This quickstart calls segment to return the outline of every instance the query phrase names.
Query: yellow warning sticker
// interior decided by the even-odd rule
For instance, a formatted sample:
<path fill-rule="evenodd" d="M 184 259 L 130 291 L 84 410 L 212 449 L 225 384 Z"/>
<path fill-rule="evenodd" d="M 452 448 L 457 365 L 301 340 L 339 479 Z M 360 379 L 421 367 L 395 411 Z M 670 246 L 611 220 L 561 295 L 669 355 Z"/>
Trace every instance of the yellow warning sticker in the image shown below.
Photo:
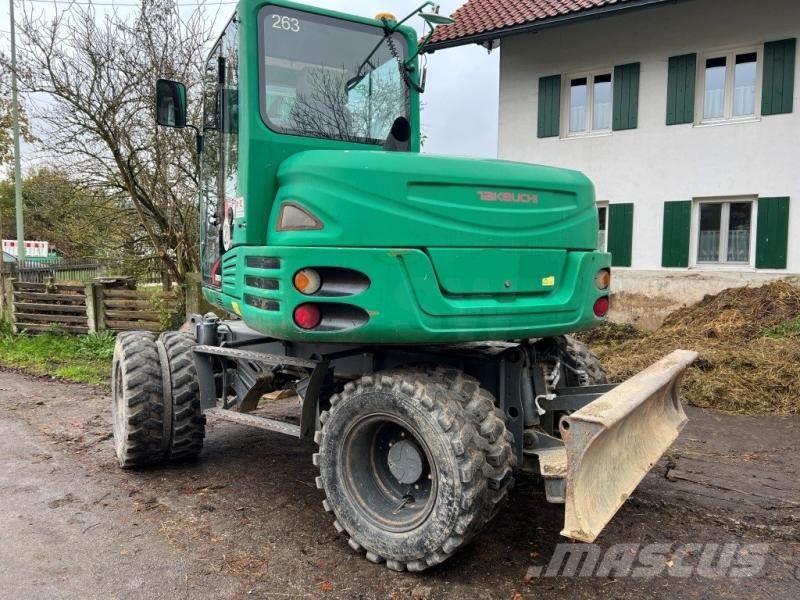
<path fill-rule="evenodd" d="M 543 287 L 551 287 L 555 286 L 555 276 L 550 275 L 552 276 L 543 277 L 541 282 Z"/>
<path fill-rule="evenodd" d="M 242 316 L 240 308 L 239 303 L 235 301 L 232 301 L 232 308 L 234 312 L 237 316 Z"/>

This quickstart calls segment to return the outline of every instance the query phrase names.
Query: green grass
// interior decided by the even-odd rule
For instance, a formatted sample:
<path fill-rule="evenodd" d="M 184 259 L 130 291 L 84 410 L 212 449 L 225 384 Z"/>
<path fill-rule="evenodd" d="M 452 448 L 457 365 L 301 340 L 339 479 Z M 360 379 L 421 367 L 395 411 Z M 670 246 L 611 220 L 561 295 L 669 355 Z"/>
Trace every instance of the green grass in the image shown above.
<path fill-rule="evenodd" d="M 69 335 L 56 330 L 31 336 L 25 333 L 13 334 L 8 323 L 0 323 L 0 365 L 23 370 L 33 374 L 51 376 L 82 383 L 108 385 L 114 344 L 114 335 L 107 331 L 85 335 Z"/>
<path fill-rule="evenodd" d="M 764 331 L 763 335 L 766 337 L 776 339 L 800 336 L 800 317 L 792 320 L 770 328 Z"/>

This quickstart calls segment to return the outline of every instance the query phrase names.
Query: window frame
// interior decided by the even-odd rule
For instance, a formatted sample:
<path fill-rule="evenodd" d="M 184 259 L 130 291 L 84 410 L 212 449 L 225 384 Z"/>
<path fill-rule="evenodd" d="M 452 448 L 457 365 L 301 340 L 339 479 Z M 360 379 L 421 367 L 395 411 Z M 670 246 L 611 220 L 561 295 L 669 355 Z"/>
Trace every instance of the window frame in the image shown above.
<path fill-rule="evenodd" d="M 695 102 L 695 126 L 701 126 L 757 121 L 761 119 L 761 103 L 763 83 L 763 66 L 764 44 L 748 45 L 699 52 L 696 71 Z M 736 56 L 755 52 L 756 58 L 754 113 L 750 115 L 733 116 Z M 706 118 L 704 114 L 705 103 L 706 65 L 707 61 L 717 58 L 726 58 L 723 117 Z"/>
<path fill-rule="evenodd" d="M 598 211 L 598 235 L 597 252 L 607 252 L 608 244 L 609 218 L 610 214 L 609 205 L 609 201 L 605 200 L 598 200 L 596 203 L 596 208 Z M 600 229 L 599 225 L 599 210 L 605 210 L 605 229 Z M 600 243 L 600 233 L 602 230 L 605 234 L 602 245 Z"/>
<path fill-rule="evenodd" d="M 613 105 L 614 83 L 614 67 L 594 69 L 562 75 L 561 130 L 561 139 L 611 135 L 613 131 Z M 594 93 L 595 77 L 604 75 L 610 76 L 611 96 L 611 118 L 607 129 L 593 129 L 594 105 Z M 570 132 L 570 116 L 571 100 L 570 87 L 573 79 L 587 78 L 587 100 L 586 119 L 585 123 L 586 127 L 584 131 Z"/>
<path fill-rule="evenodd" d="M 691 223 L 690 228 L 689 267 L 693 269 L 704 270 L 755 270 L 755 259 L 757 235 L 758 195 L 753 193 L 748 195 L 715 197 L 701 197 L 692 199 Z M 728 235 L 730 219 L 730 205 L 743 202 L 751 203 L 751 220 L 748 262 L 727 262 Z M 720 262 L 702 262 L 698 260 L 700 224 L 700 207 L 704 204 L 723 204 L 720 219 Z"/>

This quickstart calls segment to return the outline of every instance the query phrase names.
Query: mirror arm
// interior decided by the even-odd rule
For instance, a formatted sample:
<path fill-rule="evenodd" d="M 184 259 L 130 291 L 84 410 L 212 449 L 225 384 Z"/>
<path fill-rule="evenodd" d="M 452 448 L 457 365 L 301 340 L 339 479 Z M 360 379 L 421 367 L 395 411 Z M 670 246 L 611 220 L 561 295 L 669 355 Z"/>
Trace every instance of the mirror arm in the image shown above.
<path fill-rule="evenodd" d="M 198 160 L 204 149 L 204 136 L 199 128 L 191 124 L 186 123 L 186 127 L 194 130 L 196 139 L 196 148 L 198 156 Z"/>
<path fill-rule="evenodd" d="M 404 61 L 406 68 L 413 71 L 413 66 L 411 63 L 417 58 L 428 43 L 432 36 L 434 32 L 434 28 L 431 26 L 431 30 L 423 40 L 421 44 L 418 45 L 417 49 L 414 54 Z"/>
<path fill-rule="evenodd" d="M 410 13 L 404 18 L 401 21 L 394 23 L 390 29 L 393 32 L 397 30 L 401 25 L 420 12 L 425 8 L 429 6 L 436 6 L 434 1 L 428 0 L 422 4 L 417 8 Z"/>

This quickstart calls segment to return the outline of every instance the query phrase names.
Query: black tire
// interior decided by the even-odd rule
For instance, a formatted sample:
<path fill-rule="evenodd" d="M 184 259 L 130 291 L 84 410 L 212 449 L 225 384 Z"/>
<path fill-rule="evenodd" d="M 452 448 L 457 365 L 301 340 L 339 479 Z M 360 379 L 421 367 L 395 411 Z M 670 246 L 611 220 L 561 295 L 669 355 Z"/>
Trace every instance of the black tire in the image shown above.
<path fill-rule="evenodd" d="M 483 389 L 477 379 L 457 369 L 442 367 L 434 367 L 427 371 L 428 375 L 457 394 L 468 419 L 474 426 L 477 444 L 484 456 L 483 470 L 489 485 L 489 500 L 481 517 L 484 525 L 493 519 L 507 499 L 508 491 L 513 488 L 514 481 L 512 473 L 517 461 L 513 448 L 513 435 L 507 430 L 496 406 L 495 397 L 487 390 Z"/>
<path fill-rule="evenodd" d="M 599 359 L 584 343 L 570 336 L 564 336 L 566 343 L 566 352 L 574 363 L 577 370 L 584 375 L 579 375 L 579 385 L 600 385 L 609 383 L 607 373 Z"/>
<path fill-rule="evenodd" d="M 442 385 L 429 376 L 418 372 L 388 372 L 369 375 L 347 384 L 342 393 L 332 396 L 330 410 L 321 414 L 322 427 L 314 437 L 320 448 L 313 461 L 321 470 L 316 485 L 327 495 L 322 505 L 335 516 L 334 528 L 349 535 L 349 546 L 358 551 L 365 551 L 369 561 L 384 562 L 393 570 L 421 571 L 444 561 L 478 533 L 496 506 L 496 494 L 491 490 L 484 450 L 459 393 Z M 410 433 L 407 439 L 419 444 L 419 453 L 428 471 L 423 468 L 419 479 L 412 481 L 414 488 L 422 487 L 420 509 L 413 501 L 407 513 L 402 501 L 396 510 L 391 510 L 402 491 L 402 481 L 390 489 L 386 475 L 392 464 L 379 455 L 383 429 Z M 397 487 L 401 492 L 393 496 L 391 492 Z M 393 441 L 381 448 L 391 448 Z"/>
<path fill-rule="evenodd" d="M 162 379 L 159 355 L 153 335 L 148 332 L 136 331 L 121 333 L 117 336 L 112 363 L 112 423 L 116 456 L 121 467 L 128 468 L 157 463 L 164 459 L 168 441 L 169 430 L 165 430 Z"/>
<path fill-rule="evenodd" d="M 168 455 L 169 459 L 187 459 L 196 457 L 202 450 L 205 433 L 206 418 L 201 411 L 199 388 L 192 349 L 195 344 L 194 336 L 186 332 L 171 331 L 160 334 L 159 344 L 163 345 L 163 351 L 167 366 L 164 381 L 169 393 L 164 396 L 170 398 L 172 403 L 170 436 Z"/>

